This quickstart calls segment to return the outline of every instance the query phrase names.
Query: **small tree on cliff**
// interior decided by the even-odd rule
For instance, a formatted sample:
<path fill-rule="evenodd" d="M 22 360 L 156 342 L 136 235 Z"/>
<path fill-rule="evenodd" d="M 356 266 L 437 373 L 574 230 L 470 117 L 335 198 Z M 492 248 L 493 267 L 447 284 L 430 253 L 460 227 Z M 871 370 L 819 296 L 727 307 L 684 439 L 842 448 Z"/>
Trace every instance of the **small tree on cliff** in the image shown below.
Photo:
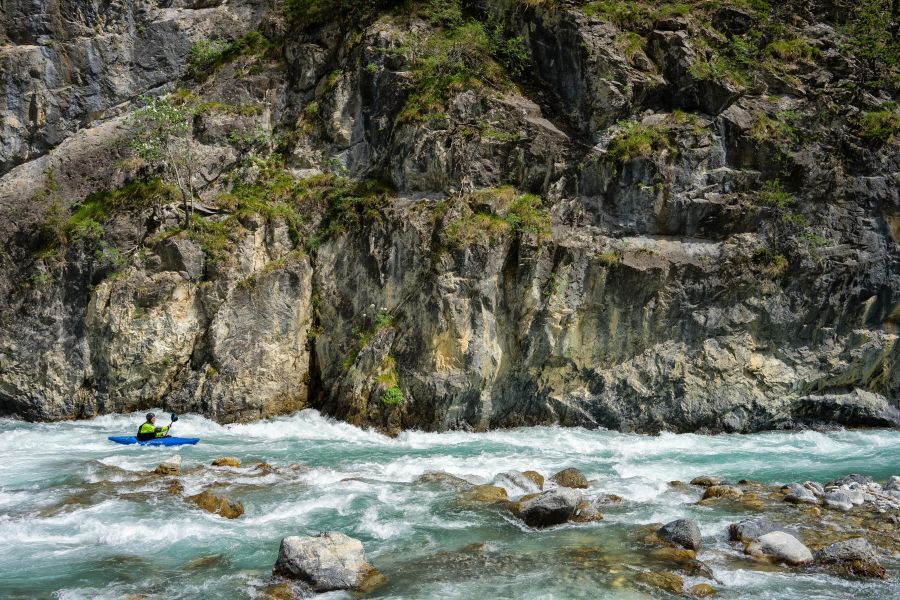
<path fill-rule="evenodd" d="M 135 155 L 153 165 L 162 168 L 167 175 L 173 179 L 181 195 L 185 214 L 184 223 L 185 227 L 190 227 L 195 193 L 193 182 L 195 166 L 191 135 L 195 110 L 191 103 L 177 103 L 169 96 L 158 98 L 143 97 L 145 105 L 133 113 L 129 120 L 135 129 L 135 134 L 129 145 Z"/>

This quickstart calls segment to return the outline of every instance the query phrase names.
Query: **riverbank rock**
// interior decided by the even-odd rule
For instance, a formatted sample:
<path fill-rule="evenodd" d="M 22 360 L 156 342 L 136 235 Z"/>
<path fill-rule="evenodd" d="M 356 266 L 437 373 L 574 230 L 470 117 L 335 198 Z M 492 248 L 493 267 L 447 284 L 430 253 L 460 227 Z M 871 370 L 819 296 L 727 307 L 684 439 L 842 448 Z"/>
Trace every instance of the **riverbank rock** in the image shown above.
<path fill-rule="evenodd" d="M 361 542 L 342 533 L 330 530 L 314 536 L 292 536 L 284 538 L 281 543 L 278 557 L 273 570 L 277 574 L 287 578 L 298 579 L 310 585 L 313 590 L 320 593 L 341 590 L 363 591 L 372 589 L 384 581 L 383 576 L 368 560 Z"/>
<path fill-rule="evenodd" d="M 883 491 L 896 491 L 900 492 L 900 476 L 892 476 L 888 481 L 883 487 Z"/>
<path fill-rule="evenodd" d="M 830 482 L 825 485 L 826 488 L 834 487 L 835 488 L 839 488 L 843 486 L 848 486 L 852 484 L 863 485 L 874 483 L 874 479 L 866 475 L 856 474 L 849 474 L 849 475 L 839 478 Z"/>
<path fill-rule="evenodd" d="M 508 471 L 497 475 L 493 481 L 493 485 L 501 487 L 507 490 L 508 494 L 515 496 L 536 493 L 541 491 L 541 486 L 536 485 L 534 481 L 523 473 L 519 471 Z"/>
<path fill-rule="evenodd" d="M 817 498 L 821 498 L 825 494 L 825 490 L 823 485 L 817 482 L 807 481 L 803 483 L 803 487 L 804 487 L 814 494 Z"/>
<path fill-rule="evenodd" d="M 767 517 L 759 517 L 757 518 L 747 519 L 734 523 L 729 526 L 729 540 L 748 543 L 753 541 L 764 535 L 778 530 L 775 524 L 770 521 Z"/>
<path fill-rule="evenodd" d="M 236 468 L 241 466 L 241 460 L 235 457 L 219 457 L 212 461 L 211 465 L 217 467 L 232 467 Z"/>
<path fill-rule="evenodd" d="M 696 550 L 700 550 L 702 538 L 700 529 L 695 521 L 688 519 L 681 519 L 667 523 L 662 526 L 657 533 L 659 537 L 669 542 L 687 549 Z"/>
<path fill-rule="evenodd" d="M 818 500 L 814 493 L 799 483 L 791 483 L 782 488 L 785 494 L 784 501 L 796 504 L 818 504 Z"/>
<path fill-rule="evenodd" d="M 780 531 L 773 531 L 762 536 L 750 543 L 745 551 L 748 555 L 776 562 L 781 562 L 791 565 L 800 565 L 809 563 L 814 559 L 810 550 L 797 538 L 787 533 Z"/>
<path fill-rule="evenodd" d="M 231 519 L 239 518 L 244 512 L 244 507 L 241 502 L 234 500 L 227 496 L 209 490 L 205 490 L 199 494 L 187 498 L 188 500 L 207 511 Z"/>
<path fill-rule="evenodd" d="M 730 485 L 712 485 L 714 486 L 707 487 L 701 499 L 701 500 L 718 499 L 740 499 L 744 494 L 740 488 Z"/>
<path fill-rule="evenodd" d="M 823 499 L 823 503 L 826 507 L 847 512 L 851 510 L 854 506 L 849 496 L 846 492 L 839 490 L 824 492 Z"/>
<path fill-rule="evenodd" d="M 582 472 L 574 468 L 567 468 L 553 475 L 550 480 L 560 486 L 569 488 L 580 489 L 587 489 L 589 485 L 588 480 Z"/>
<path fill-rule="evenodd" d="M 864 538 L 854 538 L 826 546 L 816 553 L 815 558 L 816 562 L 833 568 L 845 574 L 857 576 L 880 578 L 886 578 L 886 570 L 881 566 L 876 549 Z"/>
<path fill-rule="evenodd" d="M 174 455 L 160 464 L 154 469 L 153 473 L 157 475 L 176 475 L 180 473 L 182 460 L 180 455 Z"/>
<path fill-rule="evenodd" d="M 565 523 L 574 516 L 583 498 L 580 493 L 570 488 L 562 487 L 547 491 L 522 501 L 518 507 L 517 514 L 526 524 L 532 527 L 546 527 Z"/>

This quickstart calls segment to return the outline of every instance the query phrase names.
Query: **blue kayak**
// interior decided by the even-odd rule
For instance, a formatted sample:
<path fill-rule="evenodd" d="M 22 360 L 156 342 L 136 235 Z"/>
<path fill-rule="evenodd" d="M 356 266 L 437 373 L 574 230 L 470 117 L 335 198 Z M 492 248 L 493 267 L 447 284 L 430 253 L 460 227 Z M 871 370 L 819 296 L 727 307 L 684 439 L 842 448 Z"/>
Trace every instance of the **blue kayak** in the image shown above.
<path fill-rule="evenodd" d="M 169 446 L 192 445 L 196 444 L 201 440 L 198 438 L 190 438 L 168 437 L 158 438 L 146 441 L 139 442 L 135 436 L 111 436 L 107 438 L 113 442 L 126 445 L 136 444 L 150 446 Z"/>

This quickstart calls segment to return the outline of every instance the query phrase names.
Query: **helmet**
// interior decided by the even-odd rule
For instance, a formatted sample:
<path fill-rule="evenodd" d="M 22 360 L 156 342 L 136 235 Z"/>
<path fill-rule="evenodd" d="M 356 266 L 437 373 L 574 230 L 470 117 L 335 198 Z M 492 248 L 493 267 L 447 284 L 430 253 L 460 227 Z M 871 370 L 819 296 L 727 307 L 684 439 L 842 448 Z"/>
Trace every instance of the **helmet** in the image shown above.
<path fill-rule="evenodd" d="M 146 418 L 148 421 L 156 416 L 155 415 L 155 414 L 151 412 L 149 413 L 147 413 Z"/>

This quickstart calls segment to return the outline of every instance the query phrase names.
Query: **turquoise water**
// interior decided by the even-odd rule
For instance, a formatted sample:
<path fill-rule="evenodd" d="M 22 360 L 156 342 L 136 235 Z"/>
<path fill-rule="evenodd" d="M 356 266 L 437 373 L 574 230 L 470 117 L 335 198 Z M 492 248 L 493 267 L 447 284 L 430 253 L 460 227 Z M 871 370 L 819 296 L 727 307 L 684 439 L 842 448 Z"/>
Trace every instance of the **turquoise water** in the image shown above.
<path fill-rule="evenodd" d="M 120 598 L 137 593 L 166 598 L 254 598 L 266 584 L 282 537 L 336 529 L 362 540 L 371 558 L 390 581 L 371 598 L 650 598 L 647 591 L 627 583 L 635 572 L 652 567 L 639 548 L 639 526 L 684 517 L 699 520 L 705 547 L 698 557 L 712 568 L 714 580 L 686 576 L 686 583 L 709 582 L 719 590 L 718 598 L 900 598 L 900 572 L 896 557 L 885 560 L 893 579 L 887 582 L 850 581 L 814 571 L 761 570 L 727 543 L 727 526 L 742 515 L 697 505 L 697 492 L 673 490 L 667 482 L 708 473 L 769 483 L 811 480 L 825 481 L 855 471 L 883 480 L 900 471 L 900 430 L 881 430 L 708 436 L 667 434 L 655 437 L 603 431 L 542 427 L 477 434 L 408 432 L 394 440 L 306 412 L 258 423 L 223 427 L 198 417 L 182 417 L 172 431 L 177 435 L 202 437 L 200 445 L 179 449 L 118 446 L 106 441 L 106 436 L 131 433 L 141 421 L 140 415 L 110 416 L 72 423 L 30 424 L 0 419 L 0 598 Z M 454 489 L 413 481 L 424 472 L 437 469 L 485 482 L 507 469 L 536 470 L 547 476 L 570 465 L 585 471 L 593 490 L 622 495 L 627 502 L 606 512 L 606 520 L 537 532 L 525 529 L 503 509 L 465 505 Z M 145 472 L 177 452 L 181 455 L 185 496 L 217 483 L 247 508 L 243 517 L 230 521 L 201 511 L 163 490 L 167 479 L 145 477 Z M 236 456 L 246 464 L 240 469 L 209 469 L 210 460 L 223 455 Z M 255 461 L 266 461 L 278 470 L 266 475 L 252 469 Z"/>

